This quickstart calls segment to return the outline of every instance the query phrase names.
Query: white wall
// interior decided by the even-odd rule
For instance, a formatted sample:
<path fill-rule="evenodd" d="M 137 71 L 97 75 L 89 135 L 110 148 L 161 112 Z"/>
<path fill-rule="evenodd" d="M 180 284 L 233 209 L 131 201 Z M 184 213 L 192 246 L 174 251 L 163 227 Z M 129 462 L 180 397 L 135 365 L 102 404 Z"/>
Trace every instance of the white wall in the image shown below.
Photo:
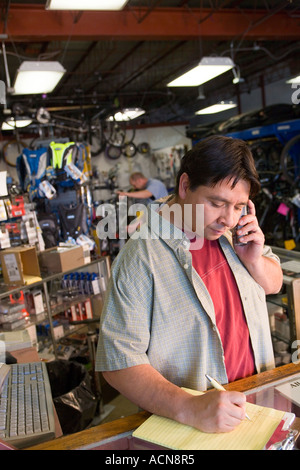
<path fill-rule="evenodd" d="M 163 180 L 165 176 L 164 171 L 169 164 L 173 148 L 190 148 L 191 144 L 191 140 L 185 137 L 186 126 L 182 125 L 179 126 L 159 126 L 136 130 L 134 141 L 135 145 L 146 142 L 150 145 L 151 152 L 148 154 L 141 154 L 137 152 L 133 158 L 128 158 L 122 155 L 117 160 L 111 160 L 103 153 L 92 158 L 92 166 L 97 169 L 100 175 L 99 184 L 104 185 L 109 171 L 117 167 L 117 176 L 116 183 L 119 188 L 126 189 L 129 187 L 129 175 L 135 171 L 141 171 L 148 177 L 158 177 Z M 15 168 L 6 164 L 2 157 L 0 160 L 0 171 L 7 171 L 10 176 L 16 181 L 18 181 L 17 173 Z M 14 162 L 19 154 L 17 146 L 13 144 L 10 145 L 10 160 Z M 110 190 L 99 190 L 95 195 L 99 199 L 105 200 L 111 196 Z M 32 139 L 21 141 L 28 147 Z M 7 142 L 3 140 L 0 144 L 2 150 Z M 98 147 L 96 142 L 91 148 L 94 150 Z M 166 183 L 170 183 L 170 178 L 168 178 Z"/>
<path fill-rule="evenodd" d="M 136 171 L 140 171 L 144 173 L 146 177 L 157 177 L 164 179 L 164 170 L 172 158 L 172 149 L 186 147 L 191 148 L 191 140 L 185 136 L 186 130 L 185 125 L 180 126 L 163 126 L 151 127 L 143 129 L 137 129 L 135 135 L 134 142 L 136 146 L 145 142 L 149 144 L 151 151 L 146 154 L 140 154 L 138 151 L 135 156 L 131 158 L 122 155 L 122 156 L 115 160 L 110 160 L 103 152 L 98 156 L 92 158 L 92 166 L 97 168 L 99 172 L 107 173 L 110 169 L 116 165 L 118 169 L 117 174 L 117 183 L 118 187 L 125 189 L 129 187 L 129 177 L 132 172 Z M 102 180 L 107 176 L 104 173 Z"/>

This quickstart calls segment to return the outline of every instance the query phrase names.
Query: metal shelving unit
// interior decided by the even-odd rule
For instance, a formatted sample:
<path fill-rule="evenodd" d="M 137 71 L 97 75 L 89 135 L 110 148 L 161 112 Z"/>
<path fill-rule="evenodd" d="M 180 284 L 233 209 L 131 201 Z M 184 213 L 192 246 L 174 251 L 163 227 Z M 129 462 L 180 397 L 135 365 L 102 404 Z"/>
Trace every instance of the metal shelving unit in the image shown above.
<path fill-rule="evenodd" d="M 97 269 L 99 276 L 104 276 L 106 283 L 110 275 L 110 261 L 109 257 L 101 257 L 72 270 L 62 272 L 49 275 L 42 275 L 41 281 L 35 282 L 31 284 L 17 287 L 0 285 L 0 301 L 11 295 L 15 295 L 21 292 L 21 291 L 26 292 L 36 289 L 41 289 L 44 295 L 45 307 L 45 315 L 43 317 L 37 316 L 36 321 L 30 321 L 28 325 L 23 326 L 22 329 L 32 325 L 37 325 L 46 319 L 49 323 L 50 331 L 50 336 L 52 343 L 55 357 L 57 360 L 57 339 L 55 338 L 53 322 L 53 317 L 59 313 L 59 309 L 56 309 L 51 305 L 49 287 L 49 283 L 61 279 L 64 275 L 72 273 L 76 271 L 85 272 L 92 272 Z M 70 331 L 66 335 L 72 334 L 86 326 L 83 324 Z M 62 305 L 62 310 L 64 310 L 64 305 Z"/>
<path fill-rule="evenodd" d="M 290 346 L 292 356 L 298 349 L 298 344 L 300 347 L 300 277 L 292 276 L 283 273 L 283 287 L 285 290 L 285 294 L 271 295 L 267 297 L 268 302 L 278 305 L 287 310 L 290 330 L 289 346 Z M 299 263 L 300 268 L 300 252 L 288 250 L 277 247 L 272 247 L 272 251 L 279 256 L 282 265 L 285 262 L 291 261 Z M 278 339 L 282 340 L 279 335 Z"/>

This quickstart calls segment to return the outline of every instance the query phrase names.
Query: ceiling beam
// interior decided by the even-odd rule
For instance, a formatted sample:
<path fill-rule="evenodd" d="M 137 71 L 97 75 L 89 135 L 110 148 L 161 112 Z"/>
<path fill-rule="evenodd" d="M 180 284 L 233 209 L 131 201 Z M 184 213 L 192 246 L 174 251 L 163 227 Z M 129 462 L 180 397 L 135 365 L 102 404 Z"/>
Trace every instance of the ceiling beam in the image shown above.
<path fill-rule="evenodd" d="M 30 5 L 12 4 L 7 19 L 5 31 L 13 41 L 30 41 L 69 40 L 71 35 L 71 40 L 99 40 L 104 39 L 127 40 L 190 40 L 199 38 L 227 40 L 241 36 L 245 39 L 256 40 L 295 40 L 300 38 L 300 18 L 290 17 L 286 12 L 279 12 L 266 19 L 267 10 L 243 10 L 243 12 L 233 9 L 216 10 L 210 9 L 194 9 L 190 11 L 177 8 L 157 8 L 144 18 L 143 22 L 138 22 L 137 18 L 141 13 L 142 8 L 130 9 L 117 12 L 95 12 L 85 11 L 78 20 L 76 12 L 66 11 L 46 11 L 42 5 Z M 208 18 L 202 23 L 202 18 Z M 263 23 L 259 22 L 263 18 Z"/>

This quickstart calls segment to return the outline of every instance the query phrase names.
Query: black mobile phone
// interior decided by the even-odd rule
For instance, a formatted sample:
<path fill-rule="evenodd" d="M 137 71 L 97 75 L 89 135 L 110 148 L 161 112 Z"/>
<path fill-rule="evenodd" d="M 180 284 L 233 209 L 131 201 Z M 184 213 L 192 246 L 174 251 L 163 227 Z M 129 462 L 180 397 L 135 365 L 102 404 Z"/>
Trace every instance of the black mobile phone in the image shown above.
<path fill-rule="evenodd" d="M 234 226 L 233 233 L 233 239 L 234 245 L 241 246 L 246 245 L 247 243 L 239 241 L 239 238 L 242 236 L 237 235 L 237 229 L 238 231 L 241 227 L 242 229 L 242 225 L 237 224 L 235 228 Z M 240 218 L 247 214 L 248 212 L 248 206 L 243 206 Z M 244 235 L 246 235 L 245 233 Z"/>

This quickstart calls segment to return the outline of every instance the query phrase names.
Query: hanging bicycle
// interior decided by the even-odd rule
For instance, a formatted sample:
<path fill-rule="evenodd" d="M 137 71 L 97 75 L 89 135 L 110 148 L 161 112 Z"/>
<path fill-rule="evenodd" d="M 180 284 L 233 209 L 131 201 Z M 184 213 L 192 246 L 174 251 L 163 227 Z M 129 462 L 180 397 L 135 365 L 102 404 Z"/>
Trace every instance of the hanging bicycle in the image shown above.
<path fill-rule="evenodd" d="M 295 188 L 299 186 L 300 176 L 300 134 L 295 136 L 290 140 L 287 143 L 284 147 L 282 151 L 280 159 L 282 171 L 285 178 L 291 185 Z"/>

